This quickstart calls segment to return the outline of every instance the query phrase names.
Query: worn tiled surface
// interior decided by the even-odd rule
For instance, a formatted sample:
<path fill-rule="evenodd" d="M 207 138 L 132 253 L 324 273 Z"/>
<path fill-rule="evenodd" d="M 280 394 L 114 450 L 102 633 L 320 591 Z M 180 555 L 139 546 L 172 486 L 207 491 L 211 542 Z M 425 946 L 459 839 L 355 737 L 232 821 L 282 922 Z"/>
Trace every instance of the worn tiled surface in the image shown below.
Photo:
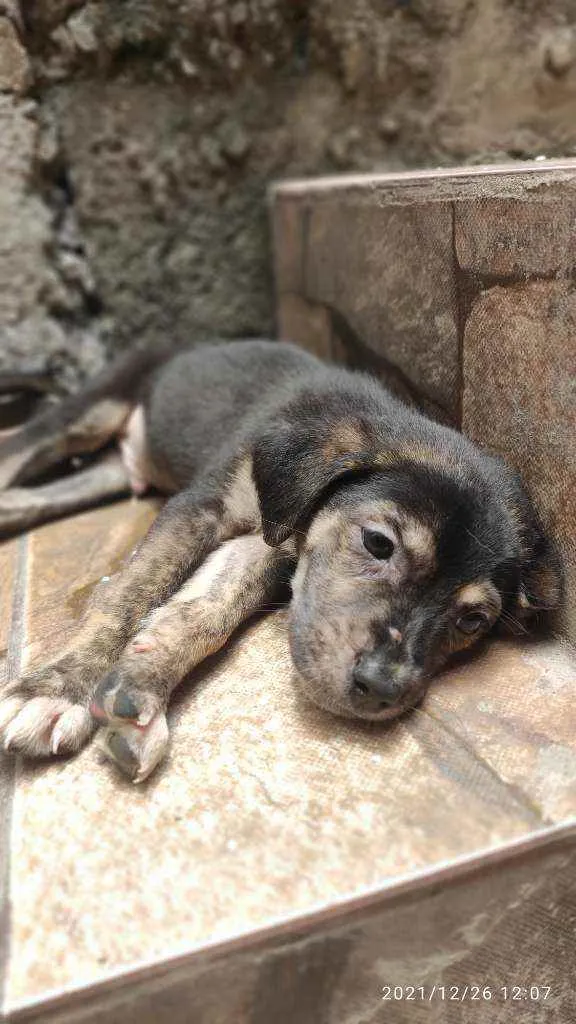
<path fill-rule="evenodd" d="M 25 536 L 0 544 L 0 680 L 11 677 L 33 657 L 40 661 L 55 652 L 64 642 L 94 584 L 103 573 L 118 565 L 120 559 L 128 553 L 154 515 L 154 503 L 134 502 L 120 506 L 111 506 L 71 521 L 65 520 Z M 8 985 L 6 959 L 10 941 L 10 905 L 14 899 L 10 871 L 14 776 L 15 762 L 0 752 L 0 984 Z M 48 816 L 49 808 L 45 807 L 41 815 Z"/>
<path fill-rule="evenodd" d="M 481 169 L 398 175 L 355 176 L 280 184 L 272 194 L 277 260 L 278 315 L 281 333 L 320 354 L 371 369 L 395 385 L 394 369 L 419 390 L 425 410 L 434 413 L 430 400 L 476 440 L 508 457 L 524 475 L 563 555 L 567 571 L 567 609 L 563 629 L 576 642 L 576 342 L 573 282 L 576 265 L 576 160 L 525 166 L 518 169 Z M 345 329 L 333 312 L 348 320 Z"/>
<path fill-rule="evenodd" d="M 50 657 L 63 645 L 82 613 L 93 588 L 103 575 L 117 571 L 153 520 L 157 506 L 153 502 L 135 500 L 121 505 L 111 505 L 71 519 L 63 519 L 32 532 L 28 537 L 26 612 L 23 658 L 24 667 L 29 667 Z"/>
<path fill-rule="evenodd" d="M 473 752 L 475 757 L 517 797 L 548 823 L 564 821 L 576 816 L 576 714 L 573 703 L 576 686 L 576 662 L 573 651 L 565 645 L 554 641 L 517 644 L 501 641 L 490 645 L 467 665 L 445 675 L 441 684 L 431 691 L 426 706 L 427 713 L 437 718 L 450 733 L 458 738 L 458 744 Z"/>
<path fill-rule="evenodd" d="M 473 1022 L 573 1024 L 575 1004 L 572 966 L 576 923 L 576 827 L 559 829 L 500 854 L 453 865 L 397 886 L 373 892 L 355 901 L 208 952 L 201 950 L 155 968 L 151 965 L 108 986 L 17 1011 L 9 1018 L 15 1024 L 33 1021 L 52 1024 L 200 1024 L 356 1024 L 408 1024 L 423 1020 L 444 1024 L 469 1024 Z"/>
<path fill-rule="evenodd" d="M 453 671 L 437 684 L 423 711 L 389 728 L 341 722 L 303 703 L 292 683 L 282 611 L 254 624 L 185 688 L 172 712 L 173 743 L 168 761 L 144 788 L 135 788 L 101 763 L 93 746 L 74 760 L 47 765 L 18 765 L 10 832 L 10 955 L 6 980 L 7 1005 L 14 1009 L 49 992 L 103 981 L 118 969 L 251 929 L 446 860 L 525 836 L 575 815 L 576 713 L 572 702 L 575 672 L 562 649 L 498 644 L 476 661 Z M 127 555 L 154 513 L 151 507 L 135 502 L 100 510 L 38 529 L 28 540 L 26 622 L 29 652 L 36 660 L 54 651 L 72 626 L 94 582 Z M 244 1020 L 264 1024 L 269 988 L 281 984 L 271 961 L 262 977 L 232 967 L 244 1014 L 184 1017 L 177 991 L 163 1001 L 168 1020 Z M 337 974 L 339 941 L 329 938 L 318 954 L 318 979 L 328 959 Z M 131 1020 L 126 1005 L 102 1020 Z M 346 963 L 353 953 L 348 938 L 341 946 Z M 315 976 L 315 954 L 310 953 L 308 970 Z M 325 1018 L 341 1024 L 346 1016 Z"/>
<path fill-rule="evenodd" d="M 0 686 L 11 670 L 16 669 L 19 643 L 18 629 L 19 593 L 16 585 L 19 559 L 23 546 L 21 541 L 13 541 L 0 546 Z M 0 752 L 0 993 L 3 986 L 7 953 L 9 882 L 9 844 L 11 797 L 13 781 L 13 768 L 8 762 L 2 763 L 2 756 Z"/>
<path fill-rule="evenodd" d="M 14 584 L 17 570 L 19 540 L 14 540 L 10 542 L 0 545 L 0 660 L 1 672 L 5 671 L 8 655 L 8 648 L 13 607 Z"/>
<path fill-rule="evenodd" d="M 383 206 L 370 207 L 352 202 L 343 207 L 337 219 L 329 206 L 319 206 L 310 211 L 306 240 L 306 295 L 325 306 L 338 309 L 344 315 L 366 347 L 377 356 L 386 356 L 443 408 L 456 414 L 458 394 L 458 346 L 456 292 L 451 231 L 451 209 L 441 204 L 428 204 L 408 210 Z M 434 253 L 434 260 L 422 260 L 423 239 Z M 386 338 L 386 350 L 380 343 Z"/>
<path fill-rule="evenodd" d="M 472 295 L 503 277 L 520 279 L 551 274 L 569 277 L 574 263 L 574 209 L 576 205 L 576 161 L 523 164 L 511 171 L 511 166 L 368 175 L 349 175 L 279 183 L 271 192 L 271 203 L 280 334 L 323 354 L 374 370 L 388 381 L 391 365 L 400 369 L 429 409 L 460 422 L 463 330 Z M 335 310 L 346 318 L 351 329 L 344 338 L 330 313 Z"/>

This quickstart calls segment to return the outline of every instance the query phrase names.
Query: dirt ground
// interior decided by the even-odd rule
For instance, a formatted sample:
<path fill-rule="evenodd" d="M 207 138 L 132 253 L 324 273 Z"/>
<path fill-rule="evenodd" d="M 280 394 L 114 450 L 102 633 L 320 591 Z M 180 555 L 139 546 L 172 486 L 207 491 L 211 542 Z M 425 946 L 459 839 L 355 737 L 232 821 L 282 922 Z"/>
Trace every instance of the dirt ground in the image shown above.
<path fill-rule="evenodd" d="M 168 333 L 173 336 L 265 334 L 274 330 L 274 304 L 265 188 L 271 179 L 348 170 L 392 169 L 576 154 L 576 11 L 572 0 L 331 0 L 103 0 L 97 3 L 67 0 L 0 0 L 0 365 L 52 366 L 67 384 L 99 367 L 106 351 L 126 344 L 132 337 Z"/>

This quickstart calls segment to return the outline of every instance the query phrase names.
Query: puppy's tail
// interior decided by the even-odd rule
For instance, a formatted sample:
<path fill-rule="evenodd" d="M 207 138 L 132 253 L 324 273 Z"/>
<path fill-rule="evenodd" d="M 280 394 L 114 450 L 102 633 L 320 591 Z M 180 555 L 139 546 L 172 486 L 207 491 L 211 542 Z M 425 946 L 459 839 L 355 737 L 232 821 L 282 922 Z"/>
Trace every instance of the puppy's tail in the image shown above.
<path fill-rule="evenodd" d="M 78 394 L 68 396 L 35 417 L 24 426 L 0 442 L 0 490 L 16 484 L 28 482 L 55 464 L 74 455 L 94 452 L 105 446 L 120 430 L 145 389 L 151 374 L 175 352 L 175 346 L 165 341 L 154 344 L 136 346 L 115 360 Z"/>

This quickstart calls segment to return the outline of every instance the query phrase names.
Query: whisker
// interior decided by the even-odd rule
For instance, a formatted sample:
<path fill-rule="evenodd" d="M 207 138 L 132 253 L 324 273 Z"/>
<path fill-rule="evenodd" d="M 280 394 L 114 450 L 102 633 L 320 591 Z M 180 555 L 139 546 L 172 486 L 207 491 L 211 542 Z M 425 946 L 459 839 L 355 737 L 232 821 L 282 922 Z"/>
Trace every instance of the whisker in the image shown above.
<path fill-rule="evenodd" d="M 501 610 L 500 617 L 503 621 L 508 623 L 513 626 L 526 635 L 530 635 L 530 632 L 522 622 L 514 617 L 512 614 L 505 610 Z"/>
<path fill-rule="evenodd" d="M 283 522 L 262 518 L 261 520 L 263 524 L 265 523 L 271 525 L 284 527 L 290 530 L 290 534 L 297 534 L 302 537 L 306 539 L 306 534 L 304 531 L 298 530 L 291 526 Z"/>
<path fill-rule="evenodd" d="M 430 717 L 419 707 L 420 701 L 418 704 L 408 705 L 403 709 L 406 714 L 408 712 L 414 715 L 421 715 L 425 717 Z"/>
<path fill-rule="evenodd" d="M 465 532 L 482 547 L 490 553 L 495 556 L 497 555 L 497 552 L 492 548 L 479 539 L 480 538 L 466 527 L 464 527 Z"/>

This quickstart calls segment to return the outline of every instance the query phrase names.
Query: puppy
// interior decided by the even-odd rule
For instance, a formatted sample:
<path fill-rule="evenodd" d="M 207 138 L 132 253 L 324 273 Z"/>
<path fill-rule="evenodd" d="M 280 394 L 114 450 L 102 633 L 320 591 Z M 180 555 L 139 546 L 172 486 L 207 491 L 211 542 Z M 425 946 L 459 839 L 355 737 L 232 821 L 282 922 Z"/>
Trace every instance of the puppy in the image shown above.
<path fill-rule="evenodd" d="M 138 782 L 147 777 L 163 756 L 168 742 L 166 711 L 171 692 L 194 666 L 221 646 L 244 620 L 273 601 L 289 599 L 289 643 L 298 683 L 315 703 L 336 715 L 386 721 L 417 705 L 433 678 L 455 653 L 473 645 L 502 622 L 515 623 L 540 610 L 553 608 L 560 599 L 560 569 L 532 504 L 516 473 L 450 428 L 431 421 L 393 398 L 374 378 L 329 365 L 291 345 L 261 340 L 205 345 L 176 353 L 162 347 L 129 353 L 83 393 L 46 412 L 0 445 L 0 529 L 15 530 L 131 490 L 141 494 L 151 485 L 170 496 L 144 541 L 120 572 L 98 585 L 75 639 L 54 661 L 9 684 L 0 703 L 0 723 L 6 748 L 33 756 L 77 751 L 100 723 L 106 725 L 106 751 Z M 31 489 L 22 486 L 61 459 L 103 448 L 116 438 L 121 449 L 75 474 Z"/>

